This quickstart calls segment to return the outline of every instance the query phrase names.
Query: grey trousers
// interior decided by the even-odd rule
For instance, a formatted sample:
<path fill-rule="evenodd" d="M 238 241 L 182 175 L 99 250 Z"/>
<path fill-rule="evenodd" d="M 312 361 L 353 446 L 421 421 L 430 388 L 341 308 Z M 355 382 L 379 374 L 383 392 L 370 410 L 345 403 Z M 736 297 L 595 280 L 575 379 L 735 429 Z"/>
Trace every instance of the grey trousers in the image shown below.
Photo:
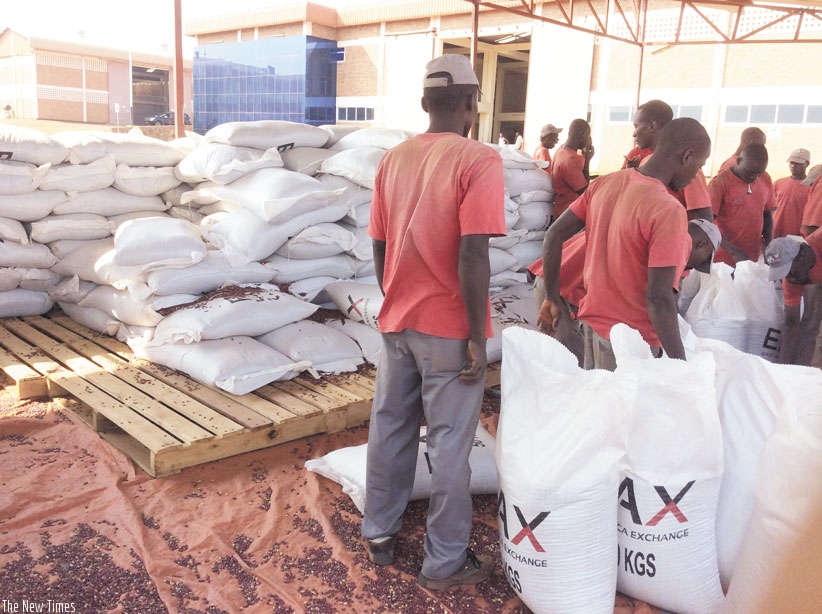
<path fill-rule="evenodd" d="M 424 547 L 423 574 L 432 579 L 444 578 L 456 572 L 465 562 L 465 551 L 469 543 L 473 512 L 469 485 L 471 473 L 469 459 L 478 422 L 484 388 L 484 378 L 475 384 L 466 386 L 459 381 L 459 373 L 465 364 L 466 341 L 440 338 L 409 330 L 383 334 L 383 349 L 377 373 L 370 425 L 367 453 L 366 496 L 362 535 L 367 539 L 396 534 L 401 528 L 403 514 L 413 487 L 419 442 L 419 430 L 423 416 L 427 425 L 427 445 L 432 481 Z"/>

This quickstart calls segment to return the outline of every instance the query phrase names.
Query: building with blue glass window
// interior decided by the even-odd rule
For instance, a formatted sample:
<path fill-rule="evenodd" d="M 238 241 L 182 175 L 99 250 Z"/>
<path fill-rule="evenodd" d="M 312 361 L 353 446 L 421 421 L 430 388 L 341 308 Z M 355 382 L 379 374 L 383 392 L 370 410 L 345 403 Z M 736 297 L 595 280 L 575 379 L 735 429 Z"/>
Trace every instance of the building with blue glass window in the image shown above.
<path fill-rule="evenodd" d="M 193 102 L 195 129 L 202 133 L 219 124 L 234 121 L 283 120 L 318 125 L 334 123 L 335 118 L 337 66 L 336 62 L 337 42 L 312 36 L 298 35 L 258 40 L 230 42 L 201 45 L 195 48 L 193 64 L 194 84 Z"/>

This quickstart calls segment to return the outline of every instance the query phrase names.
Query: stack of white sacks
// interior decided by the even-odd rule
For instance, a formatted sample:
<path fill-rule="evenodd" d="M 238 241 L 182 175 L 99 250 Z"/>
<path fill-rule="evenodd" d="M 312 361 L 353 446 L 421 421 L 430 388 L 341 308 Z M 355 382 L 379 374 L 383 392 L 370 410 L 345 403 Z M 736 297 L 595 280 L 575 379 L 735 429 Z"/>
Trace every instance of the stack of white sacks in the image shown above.
<path fill-rule="evenodd" d="M 513 327 L 504 333 L 502 404 L 496 442 L 502 560 L 508 581 L 532 611 L 539 613 L 613 613 L 615 590 L 668 611 L 686 614 L 813 611 L 807 594 L 793 596 L 802 607 L 775 603 L 769 595 L 789 574 L 812 578 L 816 567 L 803 568 L 800 554 L 822 503 L 822 486 L 817 476 L 822 462 L 822 372 L 814 368 L 774 364 L 721 341 L 697 337 L 683 320 L 679 321 L 688 360 L 655 359 L 639 333 L 622 324 L 610 330 L 618 367 L 615 372 L 580 370 L 575 357 L 551 337 Z"/>
<path fill-rule="evenodd" d="M 308 370 L 313 372 L 353 370 L 364 360 L 376 363 L 380 348 L 376 319 L 382 297 L 377 286 L 367 228 L 377 165 L 387 150 L 413 135 L 403 130 L 332 126 L 318 127 L 279 121 L 223 123 L 202 136 L 192 134 L 170 143 L 147 137 L 135 130 L 126 135 L 93 131 L 47 134 L 7 125 L 0 132 L 1 150 L 10 152 L 0 165 L 0 318 L 41 314 L 58 304 L 71 318 L 95 330 L 127 340 L 139 355 L 238 393 Z M 533 325 L 537 314 L 523 269 L 540 255 L 543 234 L 551 216 L 553 193 L 550 178 L 528 154 L 490 145 L 501 152 L 505 168 L 507 237 L 494 238 L 490 249 L 495 331 L 511 324 Z M 345 317 L 325 325 L 305 320 L 320 306 L 338 308 Z M 488 347 L 491 360 L 499 360 L 500 337 Z M 278 317 L 262 317 L 247 304 Z M 210 314 L 211 319 L 193 318 L 189 314 Z M 224 289 L 235 285 L 234 295 Z"/>

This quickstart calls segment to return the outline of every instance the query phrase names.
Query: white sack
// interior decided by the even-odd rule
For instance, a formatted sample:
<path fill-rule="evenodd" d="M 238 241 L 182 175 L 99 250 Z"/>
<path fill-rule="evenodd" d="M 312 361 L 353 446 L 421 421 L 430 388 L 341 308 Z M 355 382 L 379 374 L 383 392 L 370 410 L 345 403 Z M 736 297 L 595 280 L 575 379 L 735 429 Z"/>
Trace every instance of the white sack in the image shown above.
<path fill-rule="evenodd" d="M 731 276 L 733 271 L 731 267 L 723 263 L 712 263 L 710 276 L 700 276 L 700 288 L 688 307 L 685 318 L 697 336 L 721 340 L 730 344 L 734 347 L 744 351 L 747 334 L 747 315 Z"/>
<path fill-rule="evenodd" d="M 528 170 L 522 169 L 504 169 L 504 185 L 510 197 L 514 198 L 525 192 L 531 192 L 537 190 L 549 192 L 553 192 L 553 186 L 551 178 L 549 174 L 543 170 L 535 169 Z"/>
<path fill-rule="evenodd" d="M 94 307 L 85 307 L 73 302 L 59 302 L 58 305 L 66 315 L 74 321 L 96 332 L 110 336 L 115 336 L 121 325 L 120 321 L 108 313 Z"/>
<path fill-rule="evenodd" d="M 308 320 L 301 320 L 278 328 L 258 337 L 257 340 L 288 356 L 296 362 L 303 361 L 310 363 L 309 371 L 316 377 L 321 373 L 338 373 L 355 371 L 364 360 L 361 349 L 351 338 L 335 329 L 324 324 Z"/>
<path fill-rule="evenodd" d="M 822 407 L 819 400 L 822 396 L 822 376 L 816 368 L 817 376 L 812 384 L 792 391 L 787 403 L 783 406 L 774 432 L 765 445 L 756 476 L 755 502 L 732 580 L 721 613 L 726 614 L 763 614 L 775 612 L 814 612 L 818 610 L 820 552 L 808 548 L 809 535 L 818 534 L 818 522 L 822 491 L 819 475 L 822 471 Z M 775 602 L 769 593 L 776 592 L 779 585 L 786 582 L 804 587 L 804 591 L 793 591 L 786 599 Z M 792 574 L 789 581 L 785 574 Z"/>
<path fill-rule="evenodd" d="M 748 325 L 745 345 L 743 349 L 747 352 L 764 358 L 773 362 L 779 362 L 779 349 L 784 318 L 784 312 L 781 297 L 777 292 L 775 283 L 768 280 L 769 267 L 763 261 L 743 261 L 736 264 L 734 276 L 734 284 L 747 314 Z"/>
<path fill-rule="evenodd" d="M 204 137 L 204 143 L 220 143 L 264 150 L 275 148 L 280 151 L 296 147 L 324 147 L 329 140 L 329 133 L 319 128 L 307 124 L 278 120 L 261 120 L 255 121 L 227 122 L 216 126 L 208 131 Z"/>
<path fill-rule="evenodd" d="M 67 195 L 61 191 L 45 191 L 37 190 L 28 194 L 16 195 L 0 195 L 0 217 L 8 218 L 22 222 L 31 222 L 42 218 L 52 213 L 54 209 L 67 201 Z"/>
<path fill-rule="evenodd" d="M 170 167 L 155 167 L 149 166 L 131 167 L 125 164 L 119 164 L 116 168 L 114 187 L 124 193 L 139 196 L 150 196 L 159 195 L 178 186 L 182 182 L 174 175 L 174 169 Z"/>
<path fill-rule="evenodd" d="M 318 307 L 281 292 L 274 286 L 267 284 L 246 285 L 226 287 L 203 296 L 200 300 L 165 317 L 157 326 L 150 344 L 154 346 L 170 343 L 194 343 L 207 339 L 218 339 L 238 335 L 256 337 L 290 323 L 306 318 L 314 313 Z"/>
<path fill-rule="evenodd" d="M 190 344 L 173 343 L 157 346 L 146 346 L 132 340 L 128 341 L 137 357 L 186 373 L 194 379 L 208 385 L 212 385 L 237 395 L 245 394 L 274 381 L 291 379 L 307 367 L 307 363 L 296 363 L 273 349 L 249 337 L 243 336 L 234 336 L 222 339 L 208 340 Z"/>
<path fill-rule="evenodd" d="M 49 290 L 58 284 L 63 281 L 63 277 L 51 269 L 35 268 L 19 268 L 20 278 L 19 287 L 25 289 L 49 293 Z"/>
<path fill-rule="evenodd" d="M 10 218 L 0 217 L 0 240 L 15 242 L 24 245 L 29 244 L 29 236 L 21 222 Z"/>
<path fill-rule="evenodd" d="M 346 204 L 337 203 L 296 217 L 281 224 L 268 224 L 250 211 L 242 209 L 222 219 L 215 224 L 201 225 L 201 231 L 205 239 L 223 251 L 232 265 L 239 266 L 250 262 L 264 260 L 285 244 L 288 239 L 311 225 L 339 220 L 347 210 Z"/>
<path fill-rule="evenodd" d="M 239 147 L 215 142 L 202 144 L 184 158 L 175 169 L 175 175 L 179 180 L 194 184 L 206 181 L 212 181 L 218 184 L 225 185 L 253 171 L 263 168 L 282 167 L 284 162 L 276 149 L 263 150 L 246 147 Z"/>
<path fill-rule="evenodd" d="M 172 167 L 179 163 L 183 157 L 182 152 L 167 142 L 143 135 L 138 129 L 125 134 L 100 131 L 66 131 L 57 133 L 52 137 L 68 149 L 68 160 L 73 164 L 88 164 L 106 156 L 112 156 L 117 164 L 123 163 L 132 166 L 143 166 Z"/>
<path fill-rule="evenodd" d="M 635 380 L 637 386 L 629 444 L 619 491 L 618 530 L 619 535 L 618 590 L 629 596 L 681 614 L 714 614 L 723 600 L 717 563 L 715 522 L 723 467 L 722 434 L 715 397 L 715 361 L 709 353 L 701 353 L 686 361 L 652 357 L 650 348 L 638 332 L 623 323 L 611 328 L 610 337 L 616 359 L 618 377 Z M 687 394 L 683 394 L 683 383 L 687 383 Z"/>
<path fill-rule="evenodd" d="M 542 240 L 520 242 L 506 251 L 514 256 L 521 265 L 520 270 L 525 269 L 537 260 L 542 257 L 543 244 Z"/>
<path fill-rule="evenodd" d="M 288 288 L 288 292 L 293 295 L 302 300 L 315 303 L 321 305 L 324 303 L 331 303 L 331 299 L 325 291 L 326 286 L 339 280 L 339 278 L 323 275 L 312 277 L 308 277 L 289 284 Z"/>
<path fill-rule="evenodd" d="M 195 191 L 200 194 L 206 193 L 217 199 L 237 204 L 251 211 L 267 222 L 274 223 L 282 223 L 294 217 L 326 206 L 340 196 L 341 191 L 329 191 L 317 180 L 302 174 L 279 168 L 264 168 L 248 174 L 226 186 L 203 184 Z M 188 194 L 181 199 L 185 205 Z"/>
<path fill-rule="evenodd" d="M 348 279 L 354 277 L 356 270 L 355 266 L 356 260 L 348 254 L 339 254 L 333 256 L 303 260 L 286 258 L 278 255 L 272 255 L 268 260 L 271 266 L 277 271 L 273 278 L 274 283 L 285 284 L 307 278 L 319 276 L 329 276 L 341 279 Z"/>
<path fill-rule="evenodd" d="M 48 247 L 58 260 L 62 260 L 70 254 L 75 251 L 93 244 L 105 243 L 109 245 L 109 249 L 113 248 L 113 243 L 109 237 L 106 238 L 93 240 L 83 240 L 63 239 L 49 243 Z"/>
<path fill-rule="evenodd" d="M 10 160 L 30 163 L 39 166 L 45 164 L 55 165 L 64 161 L 68 155 L 66 147 L 45 133 L 35 130 L 9 124 L 1 124 L 0 129 L 0 151 L 10 153 Z"/>
<path fill-rule="evenodd" d="M 546 230 L 553 214 L 553 204 L 547 202 L 533 201 L 523 205 L 520 205 L 518 209 L 519 217 L 513 227 L 514 229 L 537 230 Z"/>
<path fill-rule="evenodd" d="M 132 325 L 150 327 L 155 326 L 162 320 L 162 316 L 158 313 L 150 301 L 140 301 L 136 300 L 126 292 L 107 285 L 101 285 L 90 292 L 76 304 L 82 307 L 92 307 L 104 312 L 121 322 Z"/>
<path fill-rule="evenodd" d="M 11 195 L 29 193 L 37 189 L 41 185 L 49 171 L 50 165 L 43 165 L 39 167 L 28 163 L 5 160 L 0 160 L 0 194 Z"/>
<path fill-rule="evenodd" d="M 171 218 L 152 218 L 130 220 L 120 225 L 114 236 L 114 243 L 116 254 L 112 263 L 122 267 L 147 267 L 152 270 L 166 266 L 182 268 L 200 262 L 206 255 L 206 247 L 201 238 L 198 227 L 189 222 Z"/>
<path fill-rule="evenodd" d="M 578 367 L 577 358 L 556 340 L 538 332 L 512 327 L 503 332 L 502 400 L 495 452 L 500 483 L 499 518 L 502 564 L 510 585 L 532 612 L 558 614 L 613 614 L 616 585 L 617 515 L 618 462 L 623 459 L 636 386 L 635 382 L 604 370 L 584 371 Z"/>
<path fill-rule="evenodd" d="M 363 357 L 374 366 L 378 366 L 382 348 L 382 337 L 379 331 L 361 322 L 357 322 L 348 318 L 329 320 L 326 324 L 331 327 L 336 329 L 352 338 L 360 347 Z"/>
<path fill-rule="evenodd" d="M 111 260 L 115 252 L 113 239 L 105 239 L 105 240 L 86 242 L 86 245 L 73 250 L 53 265 L 53 271 L 68 277 L 77 276 L 82 280 L 93 282 L 100 285 L 109 284 L 117 280 L 111 271 Z"/>
<path fill-rule="evenodd" d="M 45 314 L 52 309 L 53 303 L 47 293 L 19 288 L 17 288 L 0 293 L 0 318 L 5 318 L 20 317 Z"/>
<path fill-rule="evenodd" d="M 270 264 L 252 262 L 242 266 L 232 267 L 223 253 L 209 250 L 203 260 L 193 265 L 184 268 L 164 269 L 155 270 L 146 275 L 145 281 L 149 291 L 155 295 L 188 294 L 201 294 L 213 291 L 225 285 L 236 285 L 252 283 L 263 283 L 271 281 L 276 271 Z"/>
<path fill-rule="evenodd" d="M 324 148 L 304 147 L 296 147 L 285 151 L 281 154 L 284 167 L 289 170 L 313 176 L 319 172 L 324 160 L 334 155 L 333 151 Z"/>
<path fill-rule="evenodd" d="M 41 243 L 50 243 L 55 241 L 64 240 L 84 241 L 102 239 L 110 236 L 114 225 L 105 217 L 89 213 L 77 213 L 62 215 L 51 215 L 31 223 L 31 240 Z"/>
<path fill-rule="evenodd" d="M 69 199 L 54 206 L 53 214 L 84 213 L 93 213 L 108 217 L 138 211 L 165 211 L 168 207 L 159 196 L 137 196 L 124 193 L 112 187 L 71 195 Z M 59 192 L 46 192 L 43 194 L 63 194 Z"/>
<path fill-rule="evenodd" d="M 321 223 L 306 228 L 290 239 L 275 253 L 283 257 L 294 259 L 307 259 L 324 258 L 337 255 L 351 250 L 357 245 L 357 240 L 353 233 L 336 223 Z"/>
<path fill-rule="evenodd" d="M 305 463 L 306 468 L 340 484 L 343 492 L 351 497 L 352 501 L 359 511 L 363 513 L 366 493 L 365 484 L 367 444 L 334 450 L 318 459 L 311 459 Z M 469 488 L 471 494 L 496 494 L 498 482 L 494 456 L 494 439 L 480 423 L 478 426 L 469 458 L 471 477 Z M 426 434 L 428 428 L 421 427 L 414 482 L 410 500 L 426 499 L 430 497 L 431 489 L 431 478 L 427 456 Z"/>
<path fill-rule="evenodd" d="M 88 281 L 82 280 L 76 275 L 64 279 L 53 287 L 49 289 L 48 293 L 53 301 L 61 303 L 77 303 L 98 286 L 98 284 Z"/>
<path fill-rule="evenodd" d="M 329 139 L 325 145 L 326 149 L 331 147 L 343 137 L 362 128 L 359 126 L 330 124 L 318 126 L 330 134 Z"/>
<path fill-rule="evenodd" d="M 100 190 L 109 187 L 114 183 L 116 168 L 116 162 L 112 156 L 106 156 L 88 164 L 73 164 L 67 163 L 51 167 L 45 180 L 40 186 L 40 190 L 58 190 L 66 192 L 86 192 Z"/>
<path fill-rule="evenodd" d="M 0 268 L 0 292 L 4 292 L 18 288 L 21 278 L 22 278 L 21 269 L 11 268 Z"/>
<path fill-rule="evenodd" d="M 489 247 L 489 257 L 490 273 L 492 276 L 507 270 L 518 271 L 522 266 L 519 260 L 514 256 L 506 251 L 491 247 Z"/>
<path fill-rule="evenodd" d="M 323 162 L 319 172 L 340 176 L 345 178 L 364 188 L 373 190 L 377 168 L 385 152 L 381 147 L 366 146 L 340 151 Z"/>
<path fill-rule="evenodd" d="M 326 285 L 326 291 L 342 314 L 357 322 L 361 322 L 379 331 L 378 320 L 378 315 L 384 301 L 384 297 L 378 285 L 366 284 L 354 281 L 341 281 Z"/>
<path fill-rule="evenodd" d="M 347 150 L 364 147 L 374 147 L 387 150 L 412 137 L 416 134 L 415 133 L 399 129 L 374 127 L 372 128 L 364 128 L 352 132 L 339 139 L 330 149 L 338 151 Z"/>
<path fill-rule="evenodd" d="M 0 264 L 7 267 L 34 268 L 48 269 L 57 263 L 57 258 L 54 256 L 46 245 L 38 244 L 34 244 L 22 245 L 18 243 L 7 241 L 0 241 Z"/>

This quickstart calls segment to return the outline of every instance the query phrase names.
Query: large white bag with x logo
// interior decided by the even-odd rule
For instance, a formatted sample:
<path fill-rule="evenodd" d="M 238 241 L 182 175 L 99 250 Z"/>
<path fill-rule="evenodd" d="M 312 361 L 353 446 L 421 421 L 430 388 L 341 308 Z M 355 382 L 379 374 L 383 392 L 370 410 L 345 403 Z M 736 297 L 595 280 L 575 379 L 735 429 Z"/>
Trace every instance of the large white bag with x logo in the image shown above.
<path fill-rule="evenodd" d="M 712 354 L 705 352 L 689 357 L 688 361 L 651 357 L 650 348 L 637 331 L 622 323 L 611 328 L 610 337 L 617 363 L 616 376 L 636 380 L 637 390 L 625 469 L 619 486 L 618 533 L 618 589 L 627 595 L 681 614 L 711 614 L 717 612 L 723 598 L 718 569 L 715 524 L 723 466 L 722 435 L 715 393 L 715 362 Z"/>
<path fill-rule="evenodd" d="M 325 289 L 339 310 L 347 317 L 355 321 L 364 323 L 379 331 L 378 316 L 384 297 L 378 285 L 374 284 L 369 284 L 353 281 L 341 281 L 327 285 Z"/>
<path fill-rule="evenodd" d="M 499 522 L 502 563 L 510 585 L 533 612 L 556 614 L 613 614 L 616 585 L 617 513 L 618 463 L 623 456 L 635 386 L 631 380 L 605 370 L 580 370 L 576 357 L 554 338 L 515 326 L 503 330 L 502 402 L 497 437 L 496 457 L 500 483 Z"/>

